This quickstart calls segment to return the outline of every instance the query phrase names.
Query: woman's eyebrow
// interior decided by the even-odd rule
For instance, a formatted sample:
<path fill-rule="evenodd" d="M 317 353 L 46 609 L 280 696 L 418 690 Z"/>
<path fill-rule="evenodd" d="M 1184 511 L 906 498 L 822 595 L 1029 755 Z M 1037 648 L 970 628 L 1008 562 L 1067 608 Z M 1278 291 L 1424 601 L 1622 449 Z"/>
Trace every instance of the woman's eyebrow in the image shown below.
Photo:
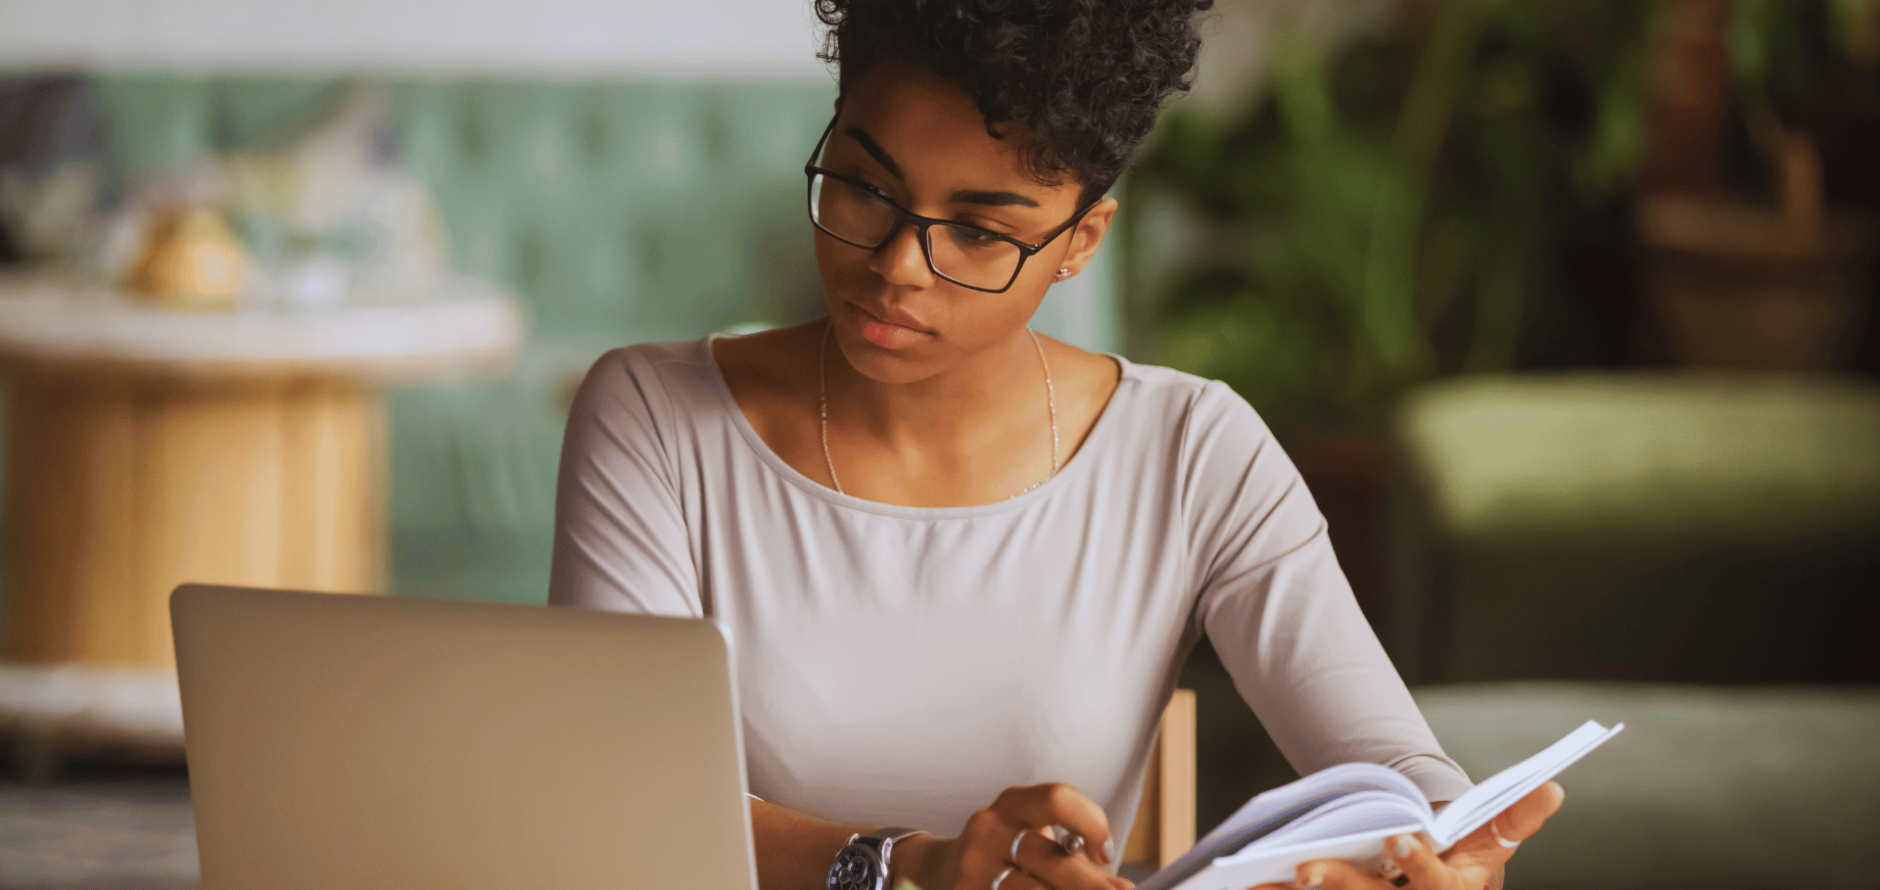
<path fill-rule="evenodd" d="M 949 197 L 952 203 L 976 204 L 986 206 L 1015 206 L 1036 207 L 1040 206 L 1036 200 L 1014 192 L 994 190 L 958 190 Z M 863 129 L 856 127 L 845 128 L 844 133 L 854 140 L 895 178 L 905 181 L 901 168 L 891 155 Z"/>
<path fill-rule="evenodd" d="M 1040 206 L 1036 200 L 1014 192 L 1006 191 L 962 190 L 951 193 L 950 202 L 994 206 L 1015 206 L 1036 207 Z"/>
<path fill-rule="evenodd" d="M 883 148 L 864 130 L 854 127 L 845 129 L 845 134 L 852 138 L 893 176 L 904 181 L 904 176 L 898 164 L 887 151 Z"/>

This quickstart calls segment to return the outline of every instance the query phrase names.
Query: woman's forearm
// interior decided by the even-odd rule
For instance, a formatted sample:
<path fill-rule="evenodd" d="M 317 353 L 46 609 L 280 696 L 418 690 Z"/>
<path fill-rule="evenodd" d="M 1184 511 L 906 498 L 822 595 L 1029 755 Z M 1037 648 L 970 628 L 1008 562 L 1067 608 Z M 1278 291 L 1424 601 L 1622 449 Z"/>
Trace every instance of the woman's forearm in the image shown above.
<path fill-rule="evenodd" d="M 917 831 L 894 842 L 889 859 L 886 886 L 898 889 L 905 882 L 937 890 L 959 887 L 964 875 L 967 886 L 982 887 L 997 874 L 1008 876 L 1021 867 L 1032 885 L 1077 890 L 1109 890 L 1129 884 L 1108 873 L 1108 821 L 1102 809 L 1073 787 L 1058 782 L 1004 789 L 990 807 L 974 812 L 958 837 L 948 838 Z M 760 890 L 823 890 L 833 861 L 851 836 L 879 831 L 880 826 L 835 823 L 753 798 L 750 802 Z M 1099 843 L 1087 856 L 1069 855 L 1036 826 L 1061 826 Z M 1030 834 L 1030 847 L 1020 847 Z"/>
<path fill-rule="evenodd" d="M 751 798 L 750 809 L 757 870 L 760 890 L 825 890 L 828 872 L 838 853 L 852 835 L 874 831 L 878 827 L 829 822 L 789 808 Z"/>

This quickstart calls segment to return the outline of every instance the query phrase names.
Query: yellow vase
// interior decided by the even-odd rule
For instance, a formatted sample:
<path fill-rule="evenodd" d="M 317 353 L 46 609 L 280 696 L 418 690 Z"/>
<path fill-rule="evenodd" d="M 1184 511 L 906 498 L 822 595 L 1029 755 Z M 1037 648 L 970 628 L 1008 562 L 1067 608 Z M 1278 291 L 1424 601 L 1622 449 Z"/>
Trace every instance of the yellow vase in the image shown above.
<path fill-rule="evenodd" d="M 195 206 L 170 213 L 150 229 L 143 252 L 126 282 L 127 288 L 152 296 L 162 303 L 179 308 L 223 309 L 232 308 L 247 284 L 249 261 L 242 247 L 214 210 Z"/>

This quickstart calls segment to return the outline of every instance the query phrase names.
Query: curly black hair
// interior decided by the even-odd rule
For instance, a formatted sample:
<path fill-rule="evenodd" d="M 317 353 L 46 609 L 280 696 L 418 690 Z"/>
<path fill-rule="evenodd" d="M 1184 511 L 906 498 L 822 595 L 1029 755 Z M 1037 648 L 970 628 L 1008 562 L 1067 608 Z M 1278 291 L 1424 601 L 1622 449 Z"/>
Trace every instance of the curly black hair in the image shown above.
<path fill-rule="evenodd" d="M 1165 97 L 1189 89 L 1200 44 L 1195 15 L 1211 7 L 1214 0 L 815 0 L 816 14 L 828 29 L 820 59 L 838 66 L 839 89 L 844 93 L 875 64 L 886 61 L 918 64 L 963 87 L 983 114 L 989 135 L 1005 138 L 998 125 L 1010 121 L 1020 124 L 1028 136 L 1018 150 L 1028 175 L 1042 184 L 1056 186 L 1067 172 L 1082 185 L 1082 205 L 1098 199 L 1121 176 L 1138 144 L 1148 134 Z"/>

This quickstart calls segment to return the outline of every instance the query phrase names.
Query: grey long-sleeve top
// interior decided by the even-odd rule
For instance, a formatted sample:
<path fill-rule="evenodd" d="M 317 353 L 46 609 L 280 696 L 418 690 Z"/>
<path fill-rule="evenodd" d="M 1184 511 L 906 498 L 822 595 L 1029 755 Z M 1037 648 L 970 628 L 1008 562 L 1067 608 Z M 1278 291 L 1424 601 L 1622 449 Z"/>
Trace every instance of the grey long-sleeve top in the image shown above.
<path fill-rule="evenodd" d="M 1324 521 L 1295 469 L 1250 406 L 1226 386 L 1171 370 L 1119 361 L 1121 383 L 1082 447 L 1054 478 L 1015 499 L 972 507 L 911 509 L 842 495 L 787 466 L 757 435 L 732 398 L 706 341 L 615 349 L 593 365 L 574 402 L 561 457 L 550 599 L 553 604 L 647 614 L 713 618 L 733 641 L 751 791 L 760 797 L 837 820 L 911 826 L 950 836 L 1007 786 L 1069 781 L 1103 807 L 1119 840 L 1128 833 L 1161 713 L 1189 649 L 1205 632 L 1280 751 L 1303 773 L 1348 761 L 1377 762 L 1404 772 L 1434 800 L 1452 799 L 1470 783 L 1443 753 L 1362 615 L 1329 545 Z"/>

